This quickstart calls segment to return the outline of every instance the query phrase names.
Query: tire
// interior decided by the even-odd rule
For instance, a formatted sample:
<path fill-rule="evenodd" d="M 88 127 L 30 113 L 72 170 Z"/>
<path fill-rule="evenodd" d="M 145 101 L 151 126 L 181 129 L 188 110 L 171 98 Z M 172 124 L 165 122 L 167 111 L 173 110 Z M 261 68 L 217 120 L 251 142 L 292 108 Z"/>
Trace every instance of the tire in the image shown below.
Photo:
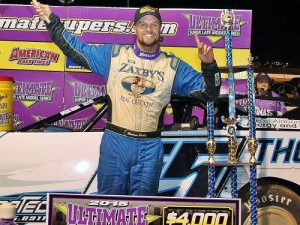
<path fill-rule="evenodd" d="M 267 225 L 300 225 L 300 198 L 298 194 L 286 187 L 276 183 L 264 182 L 258 182 L 257 187 L 257 220 L 258 224 Z M 242 225 L 251 225 L 250 193 L 249 184 L 247 187 L 243 187 L 239 192 L 239 196 L 242 201 Z"/>

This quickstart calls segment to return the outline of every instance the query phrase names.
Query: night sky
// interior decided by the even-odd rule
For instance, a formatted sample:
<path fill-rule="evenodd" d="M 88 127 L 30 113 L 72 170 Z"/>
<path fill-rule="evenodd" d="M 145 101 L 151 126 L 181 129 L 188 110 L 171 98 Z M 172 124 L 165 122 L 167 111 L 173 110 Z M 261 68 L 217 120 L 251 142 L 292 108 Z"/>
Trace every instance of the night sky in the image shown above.
<path fill-rule="evenodd" d="M 294 0 L 277 1 L 263 0 L 205 0 L 207 1 L 199 0 L 145 0 L 74 0 L 71 5 L 116 7 L 139 7 L 146 4 L 150 4 L 159 8 L 185 8 L 218 9 L 249 9 L 253 11 L 252 35 L 251 50 L 253 56 L 258 56 L 259 61 L 263 63 L 267 61 L 279 61 L 285 63 L 289 63 L 289 68 L 300 67 L 300 32 L 297 30 L 300 29 L 300 0 Z M 0 0 L 2 4 L 29 4 L 31 0 Z M 58 0 L 41 0 L 41 3 L 53 5 L 64 5 Z"/>

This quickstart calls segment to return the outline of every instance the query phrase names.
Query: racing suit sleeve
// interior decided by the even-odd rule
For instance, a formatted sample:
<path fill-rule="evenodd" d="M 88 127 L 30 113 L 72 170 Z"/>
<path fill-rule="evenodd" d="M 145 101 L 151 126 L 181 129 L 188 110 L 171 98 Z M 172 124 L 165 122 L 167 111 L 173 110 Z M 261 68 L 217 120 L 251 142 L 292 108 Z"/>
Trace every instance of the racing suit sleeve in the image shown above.
<path fill-rule="evenodd" d="M 195 70 L 188 64 L 180 60 L 176 74 L 172 92 L 175 94 L 182 96 L 187 96 L 198 99 L 205 103 L 208 101 L 215 101 L 219 95 L 220 91 L 221 83 L 221 75 L 218 67 L 216 62 L 210 63 L 201 63 L 202 73 L 200 73 Z"/>
<path fill-rule="evenodd" d="M 74 62 L 83 67 L 105 77 L 107 79 L 109 71 L 111 59 L 111 52 L 113 45 L 103 45 L 99 46 L 93 45 L 89 45 L 81 41 L 76 37 L 71 35 L 65 28 L 63 24 L 58 16 L 52 13 L 49 17 L 50 21 L 46 26 L 53 42 L 62 50 L 62 52 Z"/>

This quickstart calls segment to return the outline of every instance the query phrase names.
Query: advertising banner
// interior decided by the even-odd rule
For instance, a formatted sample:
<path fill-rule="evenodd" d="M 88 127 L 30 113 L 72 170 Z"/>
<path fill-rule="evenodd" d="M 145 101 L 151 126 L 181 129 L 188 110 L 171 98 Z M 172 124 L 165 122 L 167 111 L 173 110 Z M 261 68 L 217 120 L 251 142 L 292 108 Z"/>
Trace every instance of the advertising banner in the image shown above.
<path fill-rule="evenodd" d="M 13 77 L 17 84 L 21 82 L 27 82 L 30 87 L 34 83 L 47 82 L 50 78 L 54 85 L 60 84 L 52 99 L 45 104 L 42 96 L 36 97 L 29 90 L 21 97 L 26 99 L 26 105 L 36 105 L 40 109 L 36 112 L 27 107 L 15 107 L 15 130 L 20 129 L 34 122 L 33 118 L 45 118 L 80 103 L 84 99 L 91 99 L 97 94 L 103 97 L 106 93 L 105 82 L 99 75 L 94 74 L 71 61 L 61 51 L 52 41 L 48 33 L 44 22 L 39 19 L 31 5 L 0 5 L 0 75 Z M 193 36 L 196 32 L 202 41 L 214 48 L 215 57 L 220 67 L 226 66 L 225 37 L 225 30 L 222 21 L 222 15 L 223 9 L 160 9 L 163 22 L 161 32 L 163 39 L 161 46 L 163 51 L 174 54 L 191 65 L 200 72 L 200 64 L 197 54 L 196 44 Z M 69 32 L 88 44 L 97 45 L 112 43 L 131 45 L 135 42 L 133 19 L 136 8 L 124 8 L 60 6 L 52 6 L 52 11 L 59 16 Z M 232 43 L 233 65 L 247 65 L 250 53 L 252 14 L 252 10 L 233 10 L 234 16 L 232 28 Z M 73 120 L 85 121 L 93 115 L 94 110 L 87 110 L 64 120 Z M 74 126 L 61 120 L 58 124 L 76 131 L 80 130 L 81 126 Z M 104 126 L 103 121 L 99 121 L 93 128 L 101 130 Z M 14 100 L 14 104 L 18 105 L 20 101 L 20 95 L 17 91 Z M 82 89 L 79 97 L 72 93 L 79 87 Z"/>
<path fill-rule="evenodd" d="M 207 224 L 214 225 L 233 225 L 240 224 L 240 199 L 218 199 L 196 198 L 177 198 L 155 197 L 112 196 L 90 195 L 60 194 L 55 194 L 49 193 L 48 198 L 47 225 L 59 224 L 63 225 L 88 224 L 104 224 L 119 225 L 123 224 L 138 225 L 203 225 Z"/>

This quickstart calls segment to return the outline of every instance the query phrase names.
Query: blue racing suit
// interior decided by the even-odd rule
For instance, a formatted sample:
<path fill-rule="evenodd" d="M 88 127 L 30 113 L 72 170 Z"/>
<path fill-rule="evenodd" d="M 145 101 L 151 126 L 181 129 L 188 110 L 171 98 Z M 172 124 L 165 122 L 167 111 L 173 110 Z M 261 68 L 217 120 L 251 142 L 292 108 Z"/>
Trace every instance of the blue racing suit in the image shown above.
<path fill-rule="evenodd" d="M 193 97 L 205 102 L 216 99 L 220 89 L 220 74 L 216 62 L 209 64 L 202 64 L 203 74 L 196 71 L 186 63 L 174 56 L 158 50 L 154 55 L 141 51 L 134 45 L 120 45 L 106 44 L 98 46 L 85 44 L 66 31 L 59 18 L 54 13 L 49 16 L 51 22 L 47 24 L 47 28 L 53 40 L 70 59 L 80 65 L 105 78 L 107 85 L 107 92 L 109 108 L 107 125 L 101 141 L 98 174 L 98 194 L 156 195 L 158 190 L 160 175 L 163 163 L 163 147 L 160 136 L 162 125 L 162 115 L 173 94 Z"/>

